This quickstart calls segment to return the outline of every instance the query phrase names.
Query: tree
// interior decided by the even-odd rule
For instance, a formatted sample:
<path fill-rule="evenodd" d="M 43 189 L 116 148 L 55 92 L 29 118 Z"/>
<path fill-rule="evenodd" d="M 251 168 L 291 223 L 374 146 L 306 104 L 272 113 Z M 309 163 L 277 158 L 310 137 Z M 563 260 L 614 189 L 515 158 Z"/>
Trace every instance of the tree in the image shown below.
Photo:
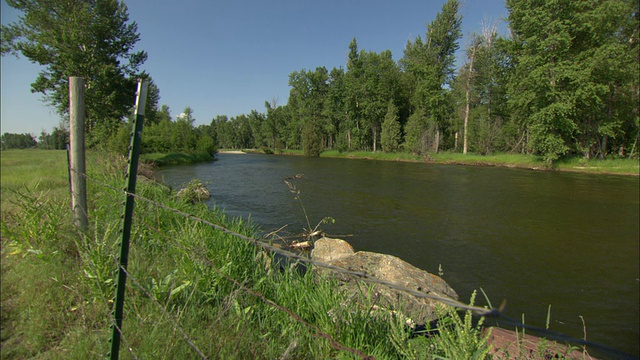
<path fill-rule="evenodd" d="M 389 152 L 394 152 L 399 150 L 399 147 L 402 136 L 401 131 L 401 126 L 399 122 L 398 115 L 398 109 L 392 101 L 389 101 L 388 107 L 385 119 L 382 125 L 381 140 L 381 144 L 384 151 Z"/>
<path fill-rule="evenodd" d="M 33 135 L 27 133 L 19 134 L 5 132 L 0 138 L 0 142 L 2 145 L 2 149 L 22 149 L 35 147 L 37 144 L 36 140 Z"/>
<path fill-rule="evenodd" d="M 326 67 L 317 67 L 315 71 L 305 70 L 295 71 L 289 75 L 289 84 L 291 87 L 288 106 L 288 110 L 290 117 L 290 123 L 287 132 L 289 136 L 289 141 L 298 143 L 302 142 L 303 148 L 306 144 L 310 144 L 310 135 L 305 141 L 305 135 L 312 131 L 317 132 L 317 139 L 314 134 L 312 143 L 315 144 L 316 140 L 320 142 L 320 147 L 326 141 L 326 135 L 324 131 L 328 126 L 329 120 L 326 116 L 325 107 L 329 86 L 329 75 Z M 298 135 L 302 133 L 302 138 Z"/>
<path fill-rule="evenodd" d="M 191 152 L 195 150 L 197 140 L 196 135 L 194 132 L 194 124 L 196 119 L 193 116 L 193 110 L 188 105 L 179 116 L 178 115 L 173 127 L 172 136 L 172 150 L 174 151 Z"/>
<path fill-rule="evenodd" d="M 451 101 L 448 93 L 454 78 L 455 53 L 459 47 L 458 41 L 461 36 L 461 18 L 458 14 L 459 4 L 457 0 L 448 0 L 443 6 L 441 12 L 437 14 L 436 19 L 427 25 L 427 30 L 424 41 L 419 37 L 414 41 L 408 41 L 401 63 L 406 72 L 410 74 L 412 78 L 408 83 L 412 86 L 410 93 L 413 111 L 422 108 L 435 129 L 433 133 L 434 151 L 439 152 L 441 128 L 449 115 L 453 112 Z"/>
<path fill-rule="evenodd" d="M 623 0 L 575 1 L 565 0 L 550 2 L 542 2 L 530 0 L 507 0 L 507 7 L 517 56 L 515 74 L 509 88 L 509 108 L 530 139 L 529 149 L 550 163 L 570 152 L 582 153 L 585 157 L 598 156 L 603 157 L 612 150 L 611 141 L 615 139 L 617 147 L 630 146 L 636 136 L 625 136 L 630 132 L 637 133 L 638 103 L 638 51 L 639 5 L 636 1 Z"/>
<path fill-rule="evenodd" d="M 145 125 L 155 124 L 155 123 L 159 122 L 159 115 L 160 109 L 158 109 L 159 102 L 160 98 L 160 93 L 159 89 L 150 76 L 148 79 L 149 82 L 148 87 L 147 100 L 145 106 Z"/>
<path fill-rule="evenodd" d="M 90 133 L 97 127 L 101 127 L 101 134 L 109 135 L 117 128 L 120 121 L 130 110 L 134 104 L 135 84 L 136 78 L 145 74 L 139 74 L 139 67 L 148 57 L 144 51 L 134 52 L 134 47 L 139 39 L 136 22 L 130 22 L 126 5 L 122 1 L 106 0 L 53 1 L 49 0 L 6 0 L 8 5 L 23 13 L 17 22 L 2 27 L 2 37 L 1 52 L 3 56 L 10 53 L 16 55 L 20 54 L 32 62 L 44 67 L 31 87 L 32 92 L 42 93 L 47 101 L 65 118 L 68 113 L 68 77 L 73 76 L 83 77 L 85 83 L 86 129 Z"/>
<path fill-rule="evenodd" d="M 472 40 L 471 44 L 467 51 L 468 61 L 468 67 L 466 75 L 465 100 L 464 130 L 463 131 L 463 154 L 467 154 L 468 148 L 468 124 L 470 111 L 471 95 L 471 88 L 472 80 L 474 73 L 474 62 L 476 55 L 477 50 L 482 40 L 481 38 L 474 34 Z"/>
<path fill-rule="evenodd" d="M 389 102 L 395 98 L 399 90 L 400 78 L 399 68 L 393 59 L 391 51 L 387 50 L 379 53 L 363 51 L 360 55 L 363 65 L 363 73 L 361 85 L 362 95 L 361 107 L 363 116 L 362 121 L 363 125 L 370 130 L 370 143 L 365 144 L 367 148 L 371 143 L 374 153 L 377 149 L 377 144 L 380 128 L 386 114 Z"/>
<path fill-rule="evenodd" d="M 328 88 L 324 106 L 323 115 L 328 121 L 326 125 L 325 131 L 328 137 L 327 147 L 332 148 L 336 146 L 340 149 L 346 149 L 345 141 L 341 136 L 345 136 L 344 131 L 348 120 L 346 91 L 345 84 L 345 73 L 343 68 L 336 68 L 334 67 L 329 74 Z"/>
<path fill-rule="evenodd" d="M 426 132 L 426 122 L 423 108 L 419 108 L 411 114 L 405 126 L 405 149 L 416 154 L 424 154 L 427 149 L 425 142 Z"/>
<path fill-rule="evenodd" d="M 347 63 L 347 71 L 345 75 L 345 87 L 347 120 L 344 127 L 345 127 L 347 138 L 348 149 L 351 150 L 354 143 L 359 145 L 363 142 L 360 135 L 360 125 L 362 114 L 360 103 L 363 97 L 362 92 L 362 82 L 364 74 L 362 60 L 361 60 L 356 38 L 353 38 L 349 45 L 349 51 Z"/>
<path fill-rule="evenodd" d="M 319 157 L 322 150 L 322 146 L 321 131 L 320 127 L 317 123 L 312 120 L 307 120 L 305 124 L 302 134 L 302 143 L 304 155 L 310 157 Z"/>

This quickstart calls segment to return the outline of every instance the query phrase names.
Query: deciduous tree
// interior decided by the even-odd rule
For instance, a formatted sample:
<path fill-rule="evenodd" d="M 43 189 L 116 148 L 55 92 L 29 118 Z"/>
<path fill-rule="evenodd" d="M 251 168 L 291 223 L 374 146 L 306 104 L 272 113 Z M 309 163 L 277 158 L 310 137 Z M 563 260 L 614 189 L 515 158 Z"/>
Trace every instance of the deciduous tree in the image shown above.
<path fill-rule="evenodd" d="M 86 0 L 64 1 L 38 0 L 6 0 L 7 4 L 22 13 L 17 22 L 2 26 L 2 38 L 1 51 L 3 56 L 10 53 L 23 56 L 44 68 L 31 86 L 32 92 L 42 93 L 47 101 L 63 116 L 68 114 L 68 77 L 73 76 L 83 77 L 85 83 L 86 129 L 90 133 L 97 127 L 102 127 L 100 134 L 110 134 L 133 107 L 136 78 L 140 76 L 139 67 L 147 58 L 145 51 L 133 51 L 139 39 L 137 23 L 130 21 L 125 2 L 114 0 Z"/>

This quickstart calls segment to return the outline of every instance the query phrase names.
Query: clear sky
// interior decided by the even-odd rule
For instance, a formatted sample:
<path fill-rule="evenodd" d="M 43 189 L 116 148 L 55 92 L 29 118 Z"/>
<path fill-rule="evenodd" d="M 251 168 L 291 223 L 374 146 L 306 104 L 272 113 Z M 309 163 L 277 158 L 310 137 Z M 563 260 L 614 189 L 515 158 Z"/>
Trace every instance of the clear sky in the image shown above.
<path fill-rule="evenodd" d="M 130 18 L 137 23 L 140 37 L 137 48 L 147 51 L 149 57 L 143 67 L 153 78 L 160 91 L 160 104 L 168 105 L 174 118 L 188 105 L 193 109 L 197 124 L 207 124 L 217 115 L 234 116 L 254 110 L 265 112 L 264 102 L 276 99 L 279 106 L 286 104 L 289 92 L 288 75 L 293 71 L 324 66 L 329 70 L 334 67 L 346 67 L 349 42 L 355 37 L 361 50 L 377 51 L 391 50 L 395 60 L 401 59 L 407 40 L 425 35 L 427 23 L 433 21 L 445 0 L 214 0 L 127 0 Z M 30 87 L 41 68 L 24 58 L 8 55 L 1 58 L 1 132 L 40 134 L 42 130 L 49 131 L 60 123 L 60 117 L 41 100 L 42 95 L 30 93 Z M 503 0 L 462 0 L 463 38 L 460 43 L 462 50 L 471 33 L 481 31 L 482 23 L 498 21 L 508 16 Z M 15 21 L 19 14 L 2 0 L 1 15 L 3 25 Z M 500 33 L 506 33 L 504 21 L 499 24 Z"/>

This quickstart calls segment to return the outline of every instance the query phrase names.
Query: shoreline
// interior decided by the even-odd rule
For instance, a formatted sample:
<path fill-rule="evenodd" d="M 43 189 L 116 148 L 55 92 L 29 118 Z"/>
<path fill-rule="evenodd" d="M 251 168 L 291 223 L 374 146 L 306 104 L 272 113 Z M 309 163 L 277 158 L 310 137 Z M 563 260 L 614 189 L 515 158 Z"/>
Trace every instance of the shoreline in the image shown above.
<path fill-rule="evenodd" d="M 491 158 L 477 159 L 482 155 L 468 154 L 469 159 L 452 158 L 464 155 L 453 153 L 432 154 L 427 156 L 421 156 L 402 153 L 388 153 L 378 152 L 374 153 L 362 152 L 349 152 L 339 153 L 334 150 L 321 153 L 320 157 L 327 158 L 336 158 L 355 159 L 375 161 L 389 161 L 434 164 L 513 168 L 537 171 L 570 172 L 583 174 L 629 176 L 640 177 L 640 169 L 636 172 L 628 171 L 616 171 L 606 167 L 589 166 L 581 163 L 577 160 L 569 159 L 549 167 L 543 162 L 535 162 L 532 156 L 522 156 L 518 154 L 507 154 L 487 155 L 495 159 L 499 156 L 517 159 L 518 157 L 525 162 L 499 160 L 491 161 Z M 219 153 L 238 154 L 266 154 L 258 149 L 244 149 L 242 150 L 219 150 Z M 281 150 L 272 154 L 280 156 L 304 156 L 301 150 Z M 621 159 L 628 162 L 639 161 L 636 159 Z M 576 161 L 574 166 L 566 161 Z M 618 161 L 613 159 L 603 161 Z"/>

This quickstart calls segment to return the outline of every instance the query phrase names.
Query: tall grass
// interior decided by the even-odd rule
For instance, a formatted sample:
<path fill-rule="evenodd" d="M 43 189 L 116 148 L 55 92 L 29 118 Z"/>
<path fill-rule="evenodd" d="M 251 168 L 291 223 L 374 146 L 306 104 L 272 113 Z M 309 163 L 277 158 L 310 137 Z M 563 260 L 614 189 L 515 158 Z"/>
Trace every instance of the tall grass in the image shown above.
<path fill-rule="evenodd" d="M 311 270 L 302 276 L 293 270 L 274 267 L 270 256 L 249 243 L 141 200 L 137 200 L 128 271 L 131 276 L 128 282 L 121 354 L 123 358 L 151 358 L 168 359 L 197 358 L 196 352 L 174 324 L 179 324 L 191 343 L 210 358 L 358 358 L 353 353 L 332 346 L 330 338 L 349 348 L 380 358 L 402 358 L 445 354 L 441 347 L 426 347 L 392 316 L 369 313 L 373 303 L 364 289 L 359 303 L 347 298 L 332 279 L 318 279 Z M 71 213 L 68 207 L 66 157 L 64 152 L 3 152 L 2 161 L 2 358 L 94 358 L 104 356 L 109 350 L 111 303 L 120 235 L 123 194 L 110 188 L 122 189 L 125 164 L 121 160 L 91 153 L 88 163 L 88 176 L 110 187 L 88 180 L 90 226 L 88 232 L 80 234 L 72 225 Z M 255 225 L 229 217 L 220 210 L 179 200 L 169 188 L 141 177 L 137 193 L 145 197 L 226 227 L 248 236 L 256 235 Z M 274 308 L 264 298 L 280 306 Z"/>

